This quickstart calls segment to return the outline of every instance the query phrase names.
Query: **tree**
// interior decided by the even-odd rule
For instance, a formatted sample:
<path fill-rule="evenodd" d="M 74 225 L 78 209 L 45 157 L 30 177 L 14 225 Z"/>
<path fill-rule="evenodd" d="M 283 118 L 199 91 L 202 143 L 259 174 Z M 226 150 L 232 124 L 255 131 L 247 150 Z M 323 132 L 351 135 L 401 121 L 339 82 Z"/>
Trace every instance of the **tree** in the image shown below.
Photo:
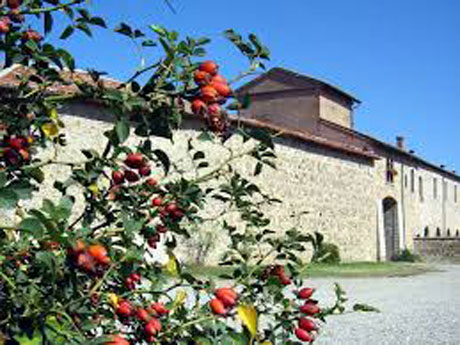
<path fill-rule="evenodd" d="M 0 290 L 0 331 L 6 344 L 145 344 L 294 344 L 294 334 L 300 341 L 313 341 L 318 327 L 318 320 L 343 309 L 344 293 L 337 288 L 337 303 L 331 308 L 321 309 L 312 297 L 313 289 L 301 287 L 300 271 L 304 265 L 297 255 L 311 239 L 292 228 L 282 240 L 269 227 L 270 221 L 260 210 L 261 205 L 279 202 L 234 169 L 233 163 L 242 156 L 254 158 L 254 175 L 265 166 L 275 167 L 274 147 L 270 133 L 241 126 L 237 121 L 231 126 L 224 105 L 233 94 L 225 78 L 218 74 L 218 65 L 211 61 L 202 61 L 209 38 L 181 38 L 177 32 L 153 25 L 149 26 L 150 39 L 146 33 L 123 23 L 115 28 L 116 32 L 136 41 L 145 49 L 163 49 L 163 56 L 155 63 L 141 68 L 125 82 L 107 84 L 99 71 L 89 70 L 84 80 L 73 78 L 76 62 L 69 52 L 46 41 L 57 11 L 65 12 L 69 21 L 60 39 L 69 39 L 76 30 L 91 36 L 94 26 L 107 28 L 105 19 L 91 14 L 84 0 L 7 0 L 0 9 L 0 48 L 4 55 L 4 69 L 15 63 L 25 66 L 17 87 L 3 90 L 0 96 L 0 207 L 15 209 L 22 221 L 12 226 L 1 225 Z M 44 160 L 37 154 L 49 147 L 65 145 L 66 139 L 58 113 L 62 105 L 75 99 L 98 101 L 113 112 L 115 126 L 105 133 L 107 143 L 103 152 L 86 149 L 84 162 L 64 162 L 53 159 Z M 199 212 L 216 203 L 240 213 L 238 226 L 222 220 L 217 231 L 227 233 L 231 242 L 220 263 L 234 267 L 228 283 L 195 277 L 178 262 L 175 252 L 178 244 L 190 241 L 206 220 Z M 176 169 L 175 159 L 153 145 L 151 138 L 157 136 L 169 138 L 190 112 L 204 121 L 205 129 L 196 140 L 212 142 L 228 151 L 228 158 L 216 166 L 210 166 L 205 152 L 196 149 L 191 140 L 187 149 L 195 164 L 192 177 Z M 44 178 L 43 167 L 51 165 L 63 165 L 71 167 L 71 178 L 54 184 L 61 197 L 55 200 L 44 200 L 41 208 L 23 210 L 17 203 L 38 189 Z M 249 68 L 239 78 L 265 67 L 262 63 L 270 57 L 268 51 L 253 34 L 246 39 L 231 29 L 224 33 L 249 61 Z M 164 242 L 170 260 L 164 265 L 153 262 L 150 257 L 160 240 Z M 76 215 L 74 196 L 68 192 L 71 186 L 77 186 L 86 206 Z M 245 151 L 236 152 L 225 144 L 233 137 L 239 137 L 243 143 L 253 143 Z M 249 105 L 245 97 L 228 105 L 226 109 L 236 109 Z M 60 94 L 56 85 L 74 85 L 76 92 Z M 126 141 L 133 133 L 142 138 L 140 145 L 130 146 Z M 158 181 L 150 176 L 152 169 L 164 169 L 164 178 Z M 29 26 L 43 26 L 44 37 Z M 298 293 L 290 299 L 287 287 Z M 264 319 L 260 329 L 257 322 L 259 316 Z"/>

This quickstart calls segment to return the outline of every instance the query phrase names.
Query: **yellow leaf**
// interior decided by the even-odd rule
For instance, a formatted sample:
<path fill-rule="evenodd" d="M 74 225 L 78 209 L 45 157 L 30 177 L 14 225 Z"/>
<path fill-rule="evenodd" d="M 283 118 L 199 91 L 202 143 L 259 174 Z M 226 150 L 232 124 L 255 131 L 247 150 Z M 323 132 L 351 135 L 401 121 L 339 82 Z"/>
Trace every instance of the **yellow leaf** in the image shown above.
<path fill-rule="evenodd" d="M 95 196 L 99 195 L 99 191 L 100 192 L 98 187 L 96 183 L 92 183 L 88 188 L 89 192 L 90 190 L 94 196 Z"/>
<path fill-rule="evenodd" d="M 187 298 L 187 292 L 183 290 L 179 290 L 177 293 L 173 302 L 173 308 L 175 308 L 180 305 L 184 304 Z"/>
<path fill-rule="evenodd" d="M 58 109 L 54 108 L 50 110 L 49 113 L 49 117 L 52 119 L 57 119 L 58 115 L 57 110 Z"/>
<path fill-rule="evenodd" d="M 169 259 L 165 266 L 165 268 L 171 275 L 176 276 L 178 275 L 178 263 L 176 258 L 173 253 L 169 253 Z"/>
<path fill-rule="evenodd" d="M 59 132 L 57 124 L 53 122 L 50 122 L 43 124 L 41 128 L 43 132 L 46 137 L 53 137 L 57 136 Z"/>
<path fill-rule="evenodd" d="M 264 342 L 259 345 L 272 345 L 272 342 L 268 341 L 264 341 Z"/>
<path fill-rule="evenodd" d="M 120 299 L 119 296 L 114 293 L 109 293 L 108 296 L 107 296 L 110 303 L 115 308 L 117 307 Z"/>
<path fill-rule="evenodd" d="M 254 306 L 250 305 L 241 305 L 237 307 L 237 311 L 238 315 L 242 322 L 247 328 L 252 335 L 254 337 L 255 337 L 257 333 L 258 323 L 258 319 L 257 312 Z"/>

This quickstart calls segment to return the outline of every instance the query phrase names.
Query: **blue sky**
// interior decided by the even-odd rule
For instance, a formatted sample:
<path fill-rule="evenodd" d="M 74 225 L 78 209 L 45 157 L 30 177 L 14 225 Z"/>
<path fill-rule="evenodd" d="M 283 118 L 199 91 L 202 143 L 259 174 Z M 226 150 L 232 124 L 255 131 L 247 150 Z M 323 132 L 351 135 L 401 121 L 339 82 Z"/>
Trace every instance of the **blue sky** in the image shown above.
<path fill-rule="evenodd" d="M 276 1 L 246 0 L 219 1 L 199 0 L 170 0 L 177 11 L 173 14 L 162 0 L 93 0 L 93 12 L 105 15 L 112 26 L 123 21 L 142 27 L 153 22 L 192 36 L 209 36 L 214 40 L 208 48 L 209 56 L 220 62 L 225 76 L 233 76 L 246 67 L 245 62 L 221 35 L 222 30 L 232 28 L 244 34 L 254 32 L 272 51 L 272 59 L 268 67 L 281 66 L 328 81 L 353 94 L 363 102 L 356 112 L 356 129 L 393 143 L 397 134 L 405 136 L 409 148 L 436 164 L 444 164 L 450 169 L 460 170 L 459 138 L 460 120 L 460 0 L 392 0 L 380 1 L 358 0 L 323 0 L 319 1 L 301 0 Z M 109 73 L 116 78 L 125 78 L 139 65 L 139 58 L 133 45 L 121 36 L 99 30 L 91 41 L 79 33 L 65 45 L 76 55 L 80 67 L 94 66 Z"/>

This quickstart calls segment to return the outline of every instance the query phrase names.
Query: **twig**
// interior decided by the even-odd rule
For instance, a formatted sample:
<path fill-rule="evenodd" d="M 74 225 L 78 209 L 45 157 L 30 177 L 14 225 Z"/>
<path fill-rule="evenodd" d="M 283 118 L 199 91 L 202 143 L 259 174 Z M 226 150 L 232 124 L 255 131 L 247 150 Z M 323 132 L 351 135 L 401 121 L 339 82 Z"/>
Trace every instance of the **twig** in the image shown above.
<path fill-rule="evenodd" d="M 43 8 L 36 9 L 30 10 L 22 11 L 19 13 L 23 15 L 32 14 L 37 14 L 57 11 L 71 6 L 79 4 L 85 1 L 86 0 L 74 0 L 64 4 L 60 4 L 56 6 Z"/>

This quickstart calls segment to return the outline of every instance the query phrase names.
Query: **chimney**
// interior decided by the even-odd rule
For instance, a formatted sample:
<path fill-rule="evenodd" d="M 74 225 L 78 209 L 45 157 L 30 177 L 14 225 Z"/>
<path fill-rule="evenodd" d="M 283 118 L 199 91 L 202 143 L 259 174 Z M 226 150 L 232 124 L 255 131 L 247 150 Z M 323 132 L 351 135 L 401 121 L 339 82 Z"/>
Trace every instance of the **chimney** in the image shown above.
<path fill-rule="evenodd" d="M 397 147 L 402 150 L 406 149 L 405 148 L 404 141 L 404 137 L 402 136 L 397 136 L 396 139 L 397 143 Z"/>

